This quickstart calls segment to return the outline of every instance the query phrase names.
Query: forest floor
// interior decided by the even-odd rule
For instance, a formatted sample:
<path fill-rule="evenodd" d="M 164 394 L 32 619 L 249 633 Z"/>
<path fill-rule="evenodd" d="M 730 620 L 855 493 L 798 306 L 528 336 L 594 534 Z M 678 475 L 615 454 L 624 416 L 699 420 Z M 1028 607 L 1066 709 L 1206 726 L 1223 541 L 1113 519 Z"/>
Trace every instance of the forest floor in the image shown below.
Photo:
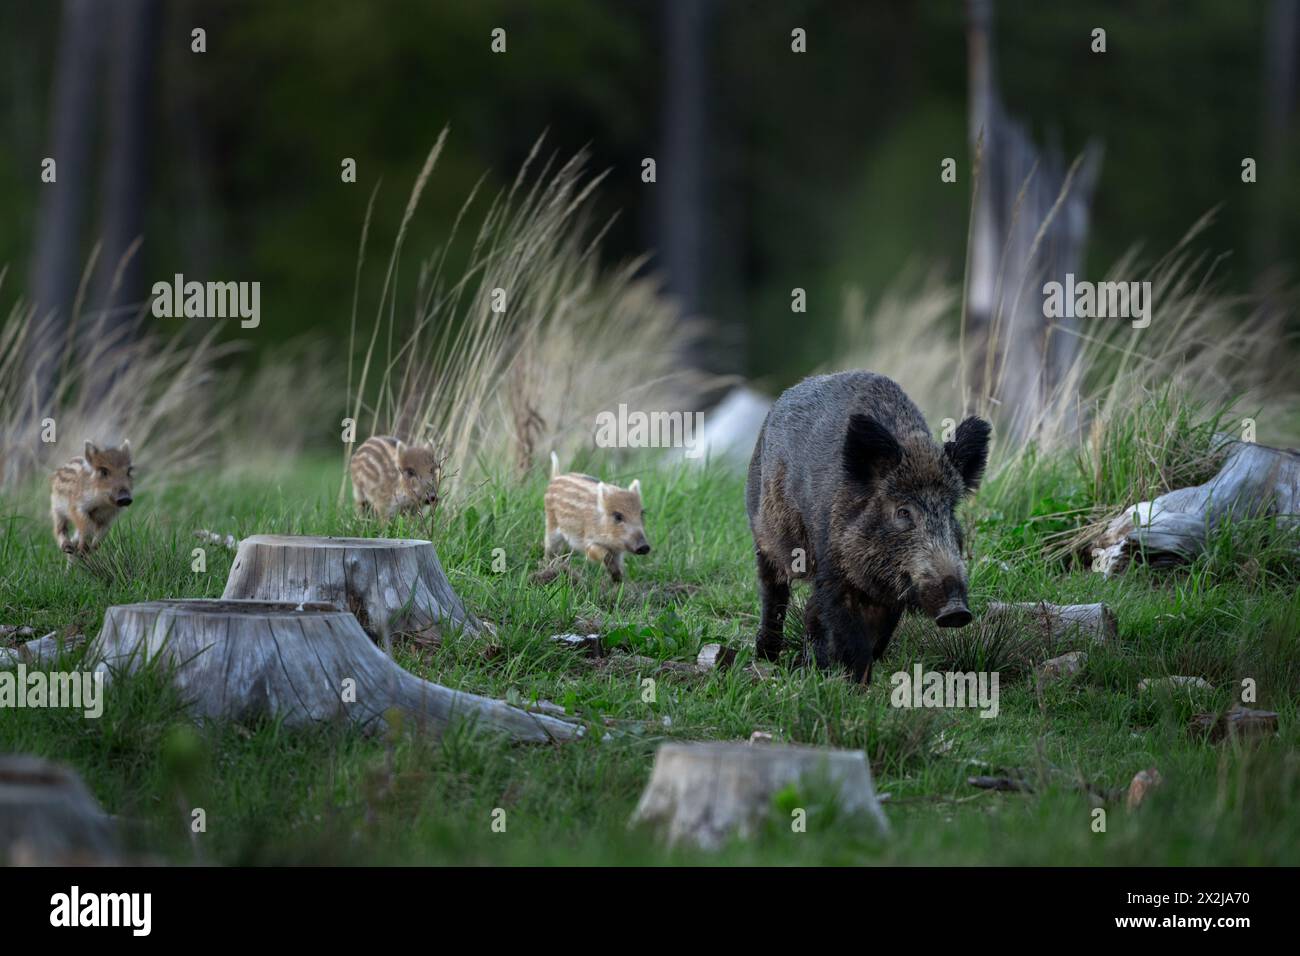
<path fill-rule="evenodd" d="M 867 689 L 797 664 L 798 622 L 807 591 L 797 586 L 784 660 L 766 680 L 748 671 L 758 605 L 742 478 L 715 467 L 602 474 L 609 481 L 643 480 L 653 553 L 628 559 L 627 582 L 614 588 L 600 568 L 583 561 L 545 585 L 531 580 L 541 561 L 543 479 L 477 486 L 449 498 L 432 520 L 400 519 L 384 529 L 336 505 L 342 466 L 336 460 L 304 462 L 278 478 L 187 479 L 152 493 L 146 485 L 110 534 L 93 569 L 66 567 L 49 531 L 40 487 L 8 495 L 0 509 L 0 623 L 96 635 L 107 606 L 152 599 L 220 596 L 233 554 L 206 544 L 206 572 L 192 571 L 193 530 L 431 538 L 457 592 L 479 616 L 498 625 L 496 636 L 425 644 L 399 639 L 393 650 L 401 665 L 440 684 L 515 701 L 550 700 L 588 723 L 585 739 L 561 745 L 514 745 L 460 726 L 438 738 L 398 732 L 372 738 L 338 727 L 292 732 L 274 724 L 194 726 L 157 674 L 115 681 L 98 720 L 67 710 L 23 710 L 0 714 L 0 751 L 42 754 L 71 764 L 108 811 L 129 822 L 128 845 L 143 858 L 228 864 L 652 864 L 714 861 L 731 864 L 911 864 L 1244 865 L 1300 863 L 1300 592 L 1294 567 L 1256 554 L 1251 534 L 1224 535 L 1196 562 L 1169 572 L 1139 567 L 1113 579 L 1042 557 L 1037 546 L 1066 492 L 1027 486 L 966 505 L 972 608 L 977 618 L 990 601 L 1106 602 L 1118 616 L 1119 638 L 1105 645 L 1039 649 L 979 638 L 978 627 L 939 635 L 926 621 L 908 617 Z M 757 730 L 781 741 L 865 750 L 894 832 L 887 839 L 807 795 L 807 829 L 792 828 L 785 797 L 766 832 L 713 854 L 666 848 L 627 824 L 664 740 L 746 740 Z M 919 663 L 929 670 L 998 670 L 1000 697 L 996 718 L 978 710 L 891 707 L 890 675 Z M 1244 680 L 1253 681 L 1256 707 L 1280 712 L 1280 734 L 1255 743 L 1211 742 L 1188 731 L 1195 713 L 1223 711 L 1240 699 Z M 707 674 L 651 673 L 622 654 L 689 662 L 706 642 L 721 642 L 739 652 L 737 666 Z M 1088 650 L 1087 664 L 1073 680 L 1036 686 L 1033 662 L 1074 648 Z M 619 649 L 601 661 L 552 644 L 552 634 L 597 631 Z M 1133 813 L 1120 795 L 1137 771 L 1157 767 L 1164 783 Z M 1139 693 L 1139 680 L 1177 674 L 1203 677 L 1214 689 Z M 1034 792 L 979 791 L 969 776 L 1023 773 Z M 191 840 L 192 809 L 204 809 L 207 829 Z M 606 734 L 606 718 L 618 720 L 623 733 Z"/>

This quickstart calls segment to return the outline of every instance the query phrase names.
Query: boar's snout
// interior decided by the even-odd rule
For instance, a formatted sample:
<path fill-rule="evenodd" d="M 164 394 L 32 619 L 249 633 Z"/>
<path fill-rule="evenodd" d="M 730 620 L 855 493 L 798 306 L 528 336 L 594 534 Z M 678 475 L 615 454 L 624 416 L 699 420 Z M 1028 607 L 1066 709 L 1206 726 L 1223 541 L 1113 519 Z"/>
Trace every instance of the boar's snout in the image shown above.
<path fill-rule="evenodd" d="M 972 615 L 967 605 L 965 584 L 959 579 L 954 577 L 947 577 L 942 584 L 940 606 L 933 614 L 935 622 L 939 627 L 964 627 L 972 621 Z"/>
<path fill-rule="evenodd" d="M 935 623 L 940 627 L 964 627 L 972 621 L 972 614 L 966 606 L 964 601 L 957 599 L 948 603 L 935 618 Z"/>

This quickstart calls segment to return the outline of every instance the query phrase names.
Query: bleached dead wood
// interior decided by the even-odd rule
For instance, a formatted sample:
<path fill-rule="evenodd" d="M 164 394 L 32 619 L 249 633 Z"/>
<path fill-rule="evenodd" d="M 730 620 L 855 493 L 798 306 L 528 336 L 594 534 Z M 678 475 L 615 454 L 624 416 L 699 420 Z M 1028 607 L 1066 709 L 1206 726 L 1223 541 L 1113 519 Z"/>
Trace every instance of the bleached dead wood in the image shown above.
<path fill-rule="evenodd" d="M 222 598 L 283 602 L 326 602 L 353 613 L 365 631 L 378 638 L 387 633 L 432 631 L 439 636 L 448 627 L 476 635 L 486 628 L 464 606 L 447 579 L 432 543 L 424 540 L 319 537 L 276 535 L 255 535 L 241 540 Z"/>
<path fill-rule="evenodd" d="M 981 619 L 981 626 L 992 626 L 1003 623 L 1019 628 L 1037 630 L 1047 646 L 1054 646 L 1072 637 L 1082 637 L 1099 644 L 1115 639 L 1117 635 L 1117 622 L 1114 614 L 1107 605 L 1101 603 L 1082 605 L 1056 605 L 1045 602 L 1012 604 L 992 602 Z"/>
<path fill-rule="evenodd" d="M 1217 742 L 1227 739 L 1267 738 L 1273 736 L 1279 729 L 1279 716 L 1276 712 L 1252 709 L 1236 704 L 1227 713 L 1209 713 L 1197 714 L 1192 718 L 1190 726 L 1194 733 L 1207 736 L 1212 741 Z"/>
<path fill-rule="evenodd" d="M 1138 503 L 1113 520 L 1093 545 L 1093 568 L 1107 576 L 1124 571 L 1138 555 L 1154 567 L 1165 567 L 1188 561 L 1204 550 L 1210 532 L 1223 521 L 1274 516 L 1281 527 L 1294 528 L 1300 525 L 1300 452 L 1228 439 L 1224 463 L 1214 478 L 1202 485 L 1175 490 L 1150 501 Z"/>
<path fill-rule="evenodd" d="M 239 539 L 230 534 L 223 535 L 206 529 L 199 529 L 194 532 L 194 536 L 201 541 L 219 546 L 232 551 L 237 551 L 239 543 Z"/>
<path fill-rule="evenodd" d="M 658 749 L 652 773 L 631 821 L 635 824 L 646 824 L 658 830 L 669 845 L 685 842 L 707 849 L 716 849 L 733 836 L 746 838 L 754 834 L 771 811 L 775 795 L 791 785 L 824 783 L 833 788 L 841 811 L 864 814 L 885 834 L 889 826 L 874 791 L 869 765 L 863 752 L 770 744 L 758 748 L 745 743 L 665 743 Z"/>
<path fill-rule="evenodd" d="M 348 721 L 368 731 L 384 728 L 388 711 L 395 709 L 438 728 L 460 718 L 525 741 L 567 740 L 579 735 L 580 727 L 548 716 L 528 713 L 499 701 L 451 689 L 421 679 L 401 668 L 367 637 L 352 614 L 329 604 L 208 599 L 159 601 L 110 607 L 92 652 L 100 668 L 134 670 L 157 660 L 197 717 L 242 720 L 272 717 L 292 727 L 332 721 Z"/>
<path fill-rule="evenodd" d="M 115 862 L 117 855 L 115 827 L 77 774 L 65 766 L 39 757 L 20 754 L 0 754 L 0 865 L 79 865 Z"/>
<path fill-rule="evenodd" d="M 43 637 L 31 640 L 12 648 L 0 648 L 0 666 L 15 665 L 21 663 L 41 665 L 54 661 L 60 653 L 74 649 L 86 641 L 84 636 L 65 638 L 57 632 L 51 632 Z"/>
<path fill-rule="evenodd" d="M 696 666 L 703 671 L 724 670 L 728 668 L 735 662 L 737 655 L 735 649 L 719 643 L 710 643 L 702 646 L 697 655 Z"/>

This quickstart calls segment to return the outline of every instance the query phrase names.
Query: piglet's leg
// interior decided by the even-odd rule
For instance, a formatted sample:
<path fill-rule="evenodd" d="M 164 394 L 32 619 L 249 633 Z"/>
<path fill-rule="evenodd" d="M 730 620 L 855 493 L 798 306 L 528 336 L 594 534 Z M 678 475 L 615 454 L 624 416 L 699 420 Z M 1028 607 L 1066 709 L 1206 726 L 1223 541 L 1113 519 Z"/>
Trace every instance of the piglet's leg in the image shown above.
<path fill-rule="evenodd" d="M 587 547 L 585 552 L 588 559 L 603 564 L 616 584 L 622 581 L 622 567 L 621 556 L 598 544 L 592 544 Z"/>
<path fill-rule="evenodd" d="M 63 552 L 71 554 L 74 548 L 69 532 L 69 519 L 67 513 L 56 510 L 53 514 L 53 529 L 58 545 Z"/>
<path fill-rule="evenodd" d="M 82 554 L 88 554 L 93 549 L 95 542 L 94 526 L 89 517 L 79 510 L 73 510 L 71 517 L 76 530 L 77 539 L 76 550 Z"/>

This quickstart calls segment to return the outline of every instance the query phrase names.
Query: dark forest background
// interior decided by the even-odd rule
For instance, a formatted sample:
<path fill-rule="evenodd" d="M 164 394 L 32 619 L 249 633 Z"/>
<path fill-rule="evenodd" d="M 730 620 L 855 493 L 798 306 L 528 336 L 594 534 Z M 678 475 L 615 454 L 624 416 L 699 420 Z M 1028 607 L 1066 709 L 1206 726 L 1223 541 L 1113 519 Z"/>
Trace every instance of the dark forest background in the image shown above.
<path fill-rule="evenodd" d="M 450 126 L 447 146 L 406 245 L 417 256 L 441 245 L 464 198 L 487 170 L 487 196 L 509 181 L 539 134 L 562 157 L 586 146 L 596 170 L 610 169 L 599 198 L 599 216 L 616 217 L 602 253 L 612 261 L 662 249 L 649 263 L 687 307 L 716 321 L 708 364 L 780 386 L 818 362 L 830 346 L 847 283 L 877 295 L 910 265 L 939 266 L 951 282 L 962 279 L 970 202 L 965 11 L 959 0 L 893 3 L 834 0 L 654 2 L 650 0 L 477 0 L 473 2 L 318 0 L 311 2 L 103 0 L 104 9 L 134 4 L 145 19 L 147 90 L 144 236 L 134 297 L 177 271 L 198 279 L 261 280 L 263 324 L 250 343 L 258 349 L 308 333 L 346 333 L 358 242 L 370 191 L 382 179 L 371 237 L 384 250 L 397 230 L 411 183 L 440 129 Z M 1040 143 L 1057 145 L 1068 159 L 1094 137 L 1105 147 L 1086 254 L 1086 273 L 1096 279 L 1135 242 L 1158 254 L 1172 246 L 1202 213 L 1219 206 L 1216 223 L 1197 243 L 1232 256 L 1218 272 L 1229 289 L 1250 289 L 1271 269 L 1288 269 L 1300 241 L 1300 177 L 1296 177 L 1294 31 L 1279 37 L 1276 17 L 1295 7 L 1286 0 L 1125 0 L 1054 3 L 1006 1 L 995 8 L 1001 98 Z M 4 0 L 0 5 L 0 263 L 11 267 L 4 296 L 23 294 L 32 262 L 65 4 Z M 86 115 L 94 155 L 77 253 L 81 265 L 103 231 L 108 107 Z M 99 36 L 104 101 L 114 94 L 110 51 L 125 40 L 107 24 Z M 808 321 L 790 325 L 790 289 L 808 289 Z M 649 155 L 659 161 L 659 183 L 642 184 L 640 162 Z M 958 159 L 958 185 L 940 183 L 940 160 Z M 1258 184 L 1241 183 L 1244 156 L 1260 160 Z M 358 184 L 340 182 L 341 158 L 357 159 Z M 808 53 L 790 53 L 792 28 L 807 29 Z M 507 29 L 508 53 L 491 53 L 490 31 Z M 1107 30 L 1108 52 L 1091 53 L 1090 30 Z M 190 30 L 207 30 L 207 53 L 190 52 Z"/>

